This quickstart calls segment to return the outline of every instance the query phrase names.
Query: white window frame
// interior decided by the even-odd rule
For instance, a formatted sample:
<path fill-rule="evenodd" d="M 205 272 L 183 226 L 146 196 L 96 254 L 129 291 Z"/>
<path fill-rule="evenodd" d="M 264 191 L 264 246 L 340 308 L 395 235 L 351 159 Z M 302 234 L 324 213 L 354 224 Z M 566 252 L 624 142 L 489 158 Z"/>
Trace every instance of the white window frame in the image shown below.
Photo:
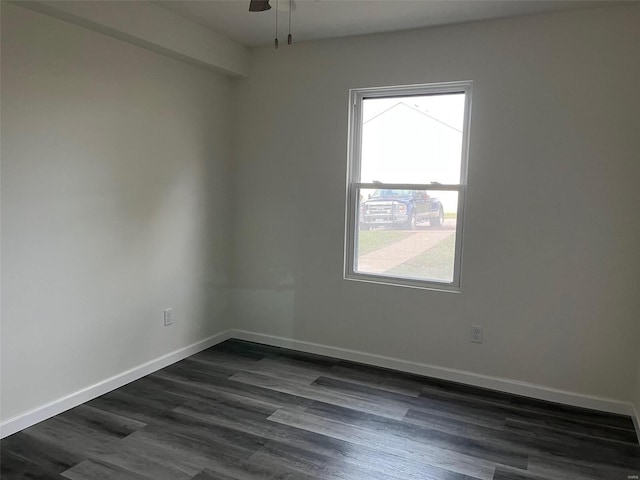
<path fill-rule="evenodd" d="M 463 243 L 463 232 L 467 179 L 469 128 L 471 109 L 472 81 L 416 85 L 365 88 L 351 89 L 349 99 L 348 165 L 347 170 L 345 231 L 344 278 L 350 280 L 451 292 L 460 292 Z M 421 184 L 361 183 L 362 106 L 364 99 L 446 94 L 465 93 L 465 99 L 462 141 L 460 184 Z M 355 251 L 358 229 L 359 202 L 357 192 L 361 189 L 380 189 L 378 188 L 441 191 L 458 191 L 458 203 L 453 282 L 426 281 L 413 278 L 356 272 L 355 267 L 356 258 Z"/>

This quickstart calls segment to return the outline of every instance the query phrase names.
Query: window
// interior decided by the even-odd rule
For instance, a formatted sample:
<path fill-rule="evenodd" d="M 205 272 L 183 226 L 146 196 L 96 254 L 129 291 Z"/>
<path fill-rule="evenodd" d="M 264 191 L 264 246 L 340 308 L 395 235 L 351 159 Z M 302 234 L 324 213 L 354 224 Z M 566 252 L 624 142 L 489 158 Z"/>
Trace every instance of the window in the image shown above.
<path fill-rule="evenodd" d="M 349 154 L 345 267 L 345 278 L 382 283 L 459 291 L 462 248 L 462 232 L 466 187 L 468 129 L 471 98 L 471 81 L 430 85 L 357 89 L 350 91 Z"/>

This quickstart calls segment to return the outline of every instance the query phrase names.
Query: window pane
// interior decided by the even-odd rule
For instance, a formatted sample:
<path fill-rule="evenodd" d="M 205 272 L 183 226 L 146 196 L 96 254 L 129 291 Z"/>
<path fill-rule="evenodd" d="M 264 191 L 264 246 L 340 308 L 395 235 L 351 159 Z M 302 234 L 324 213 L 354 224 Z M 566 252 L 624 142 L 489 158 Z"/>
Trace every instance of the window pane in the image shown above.
<path fill-rule="evenodd" d="M 462 134 L 464 117 L 465 93 L 445 94 L 383 98 L 365 98 L 363 102 L 361 160 L 361 182 L 366 183 L 377 181 L 385 183 L 418 183 L 427 184 L 433 182 L 444 184 L 460 184 L 462 149 Z"/>
<path fill-rule="evenodd" d="M 377 190 L 360 189 L 359 194 L 358 223 L 356 230 L 354 272 L 361 273 L 449 283 L 453 282 L 454 276 L 456 230 L 458 205 L 458 191 L 397 190 L 381 188 Z"/>

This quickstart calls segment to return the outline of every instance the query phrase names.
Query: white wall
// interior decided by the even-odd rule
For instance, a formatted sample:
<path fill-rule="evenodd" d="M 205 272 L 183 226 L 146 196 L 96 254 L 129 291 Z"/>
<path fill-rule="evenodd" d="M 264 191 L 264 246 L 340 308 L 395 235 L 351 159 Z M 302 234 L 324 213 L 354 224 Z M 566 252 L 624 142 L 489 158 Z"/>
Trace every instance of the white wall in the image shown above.
<path fill-rule="evenodd" d="M 2 420 L 7 419 L 226 329 L 231 217 L 229 201 L 231 81 L 224 76 L 179 62 L 102 35 L 2 2 L 2 346 Z M 164 329 L 162 315 L 164 307 L 174 307 L 174 326 Z"/>
<path fill-rule="evenodd" d="M 639 192 L 640 104 L 637 88 L 640 83 L 640 4 L 345 39 L 255 50 L 250 78 L 239 81 L 235 146 L 236 210 L 234 296 L 237 328 L 378 354 L 628 402 L 633 398 L 637 364 L 640 250 Z M 467 215 L 465 221 L 461 295 L 343 281 L 344 208 L 349 88 L 449 81 L 474 80 Z M 469 343 L 469 324 L 483 324 L 486 336 L 483 345 Z"/>
<path fill-rule="evenodd" d="M 94 0 L 88 1 L 66 0 L 31 0 L 20 2 L 21 6 L 88 28 L 150 50 L 207 68 L 211 68 L 228 74 L 246 76 L 249 64 L 249 49 L 213 30 L 167 10 L 160 5 L 149 1 L 121 1 L 116 4 L 111 0 Z"/>
<path fill-rule="evenodd" d="M 638 428 L 637 432 L 640 441 L 640 359 L 638 365 L 636 385 L 634 400 L 634 404 L 636 417 L 637 427 Z"/>
<path fill-rule="evenodd" d="M 304 44 L 255 50 L 251 76 L 234 87 L 229 79 L 2 1 L 2 373 L 1 417 L 2 421 L 230 327 L 294 338 L 626 401 L 640 402 L 637 364 L 640 250 L 640 225 L 636 215 L 640 118 L 638 94 L 639 5 Z M 342 277 L 348 88 L 474 79 L 469 185 L 461 295 L 343 281 Z M 485 344 L 472 346 L 467 339 L 471 322 L 485 325 Z M 162 328 L 162 308 L 175 308 L 175 326 Z M 229 297 L 229 276 L 232 272 L 234 289 Z"/>

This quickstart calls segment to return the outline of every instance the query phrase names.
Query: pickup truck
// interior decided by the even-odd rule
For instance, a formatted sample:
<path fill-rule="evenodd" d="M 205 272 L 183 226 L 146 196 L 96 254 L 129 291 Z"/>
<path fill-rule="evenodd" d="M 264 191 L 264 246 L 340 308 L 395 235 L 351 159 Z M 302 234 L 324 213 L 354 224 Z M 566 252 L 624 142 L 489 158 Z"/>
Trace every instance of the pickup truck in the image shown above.
<path fill-rule="evenodd" d="M 365 229 L 380 227 L 415 229 L 417 224 L 428 221 L 431 227 L 441 227 L 444 222 L 444 212 L 442 204 L 437 198 L 430 197 L 426 191 L 420 190 L 402 190 L 378 189 L 366 200 L 360 203 L 360 228 Z"/>

